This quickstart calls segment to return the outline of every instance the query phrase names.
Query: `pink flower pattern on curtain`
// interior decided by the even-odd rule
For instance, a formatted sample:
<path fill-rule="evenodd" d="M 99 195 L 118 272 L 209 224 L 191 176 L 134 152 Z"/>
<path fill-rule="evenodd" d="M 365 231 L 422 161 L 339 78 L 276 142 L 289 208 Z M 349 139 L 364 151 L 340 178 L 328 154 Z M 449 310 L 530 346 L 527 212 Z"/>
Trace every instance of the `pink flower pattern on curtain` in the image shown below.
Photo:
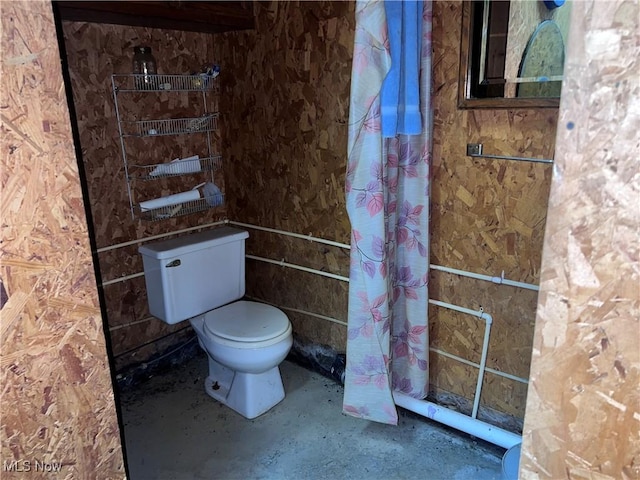
<path fill-rule="evenodd" d="M 347 209 L 352 226 L 347 356 L 343 410 L 347 414 L 384 423 L 396 424 L 398 419 L 392 392 L 396 390 L 417 398 L 425 398 L 428 391 L 428 288 L 429 248 L 428 244 L 429 198 L 429 173 L 432 123 L 431 108 L 431 1 L 423 2 L 423 15 L 420 78 L 420 95 L 423 130 L 422 135 L 382 138 L 380 124 L 380 88 L 391 63 L 384 6 L 384 1 L 357 2 L 355 42 L 352 72 L 347 179 L 346 184 Z"/>

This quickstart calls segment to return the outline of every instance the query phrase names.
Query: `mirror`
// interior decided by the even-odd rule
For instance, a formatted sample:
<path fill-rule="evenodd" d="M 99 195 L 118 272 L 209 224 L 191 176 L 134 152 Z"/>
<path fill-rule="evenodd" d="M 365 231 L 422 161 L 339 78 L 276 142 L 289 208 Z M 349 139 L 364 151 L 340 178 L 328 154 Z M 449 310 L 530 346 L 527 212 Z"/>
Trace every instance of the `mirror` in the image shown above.
<path fill-rule="evenodd" d="M 515 1 L 487 0 L 476 0 L 463 2 L 461 51 L 458 102 L 459 108 L 505 108 L 558 107 L 565 59 L 565 46 L 568 34 L 571 5 L 563 0 Z"/>

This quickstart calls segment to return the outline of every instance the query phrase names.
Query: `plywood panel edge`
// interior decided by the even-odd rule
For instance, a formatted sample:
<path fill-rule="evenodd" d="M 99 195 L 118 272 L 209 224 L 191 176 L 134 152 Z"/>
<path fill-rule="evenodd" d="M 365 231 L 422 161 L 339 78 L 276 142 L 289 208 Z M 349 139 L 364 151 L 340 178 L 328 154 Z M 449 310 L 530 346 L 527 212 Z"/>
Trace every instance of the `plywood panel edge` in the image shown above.
<path fill-rule="evenodd" d="M 573 3 L 568 58 L 562 95 L 555 167 L 545 239 L 530 382 L 525 420 L 520 475 L 522 479 L 595 478 L 603 480 L 640 478 L 640 350 L 638 346 L 640 303 L 638 247 L 640 184 L 638 169 L 638 131 L 640 123 L 640 88 L 637 75 L 640 68 L 640 46 L 639 5 L 637 1 L 617 0 L 590 0 Z"/>
<path fill-rule="evenodd" d="M 0 248 L 2 253 L 0 273 L 8 297 L 1 314 L 0 379 L 2 386 L 2 429 L 1 438 L 2 478 L 23 478 L 27 471 L 35 478 L 124 478 L 125 471 L 103 330 L 78 173 L 62 76 L 52 11 L 50 2 L 0 2 L 2 29 L 1 98 L 2 110 L 0 124 L 3 154 L 1 162 L 3 238 Z"/>

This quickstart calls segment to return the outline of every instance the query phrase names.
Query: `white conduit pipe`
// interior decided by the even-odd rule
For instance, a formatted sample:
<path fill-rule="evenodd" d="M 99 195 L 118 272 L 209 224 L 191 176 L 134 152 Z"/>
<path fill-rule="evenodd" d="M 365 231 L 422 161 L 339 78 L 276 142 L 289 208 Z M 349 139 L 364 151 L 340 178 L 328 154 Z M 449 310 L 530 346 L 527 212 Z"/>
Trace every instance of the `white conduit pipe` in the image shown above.
<path fill-rule="evenodd" d="M 486 361 L 488 353 L 489 341 L 492 322 L 492 316 L 488 314 L 481 309 L 477 311 L 435 300 L 429 299 L 429 304 L 449 309 L 474 316 L 485 321 L 485 331 L 483 345 L 475 394 L 471 418 L 476 419 L 478 411 L 482 386 L 486 365 Z"/>
<path fill-rule="evenodd" d="M 492 319 L 488 314 L 485 318 L 485 330 L 480 364 L 476 389 L 472 414 L 472 418 L 476 420 L 478 412 L 483 381 L 486 367 L 486 362 L 488 354 L 490 333 L 491 329 Z"/>
<path fill-rule="evenodd" d="M 347 277 L 302 266 L 285 262 L 282 260 L 279 261 L 257 256 L 246 254 L 246 258 L 268 263 L 280 266 L 294 269 L 342 281 L 349 282 L 349 278 Z M 144 276 L 144 271 L 129 275 L 120 277 L 102 282 L 101 286 L 106 286 L 128 280 L 142 276 Z"/>
<path fill-rule="evenodd" d="M 441 271 L 471 278 L 487 281 L 494 283 L 532 290 L 539 291 L 539 285 L 531 284 L 509 280 L 504 278 L 504 270 L 500 277 L 480 274 L 437 265 L 431 264 L 429 269 Z"/>
<path fill-rule="evenodd" d="M 279 261 L 246 255 L 250 258 L 253 258 L 258 261 L 265 261 L 269 263 L 291 268 L 296 268 L 300 270 L 333 278 L 342 281 L 348 282 L 348 278 L 329 273 L 316 270 Z M 279 306 L 280 308 L 305 314 L 345 326 L 347 326 L 347 322 L 318 314 L 292 308 Z M 429 348 L 433 352 L 476 368 L 480 368 L 479 364 L 470 361 L 463 358 L 440 350 L 435 348 Z M 469 313 L 475 316 L 479 316 L 479 312 L 436 300 L 429 300 L 431 304 L 448 308 L 454 309 L 463 313 Z M 507 378 L 521 383 L 528 384 L 528 380 L 524 378 L 519 377 L 497 370 L 491 368 L 485 367 L 485 372 L 489 372 L 495 375 Z M 140 272 L 131 275 L 120 277 L 103 282 L 101 285 L 106 286 L 144 276 L 144 272 Z M 130 325 L 124 324 L 110 329 L 115 330 Z"/>
<path fill-rule="evenodd" d="M 163 238 L 193 231 L 222 225 L 228 223 L 225 219 L 224 221 L 220 221 L 179 230 L 151 236 L 143 238 L 103 247 L 97 249 L 96 252 L 100 253 L 116 249 L 149 241 Z"/>
<path fill-rule="evenodd" d="M 257 256 L 246 254 L 245 257 L 251 259 L 290 268 L 315 274 L 338 280 L 342 281 L 349 282 L 349 278 L 335 274 L 305 267 L 299 265 L 293 264 L 288 263 L 283 260 L 279 261 Z"/>
<path fill-rule="evenodd" d="M 228 223 L 236 226 L 274 233 L 286 236 L 303 239 L 313 242 L 334 246 L 341 248 L 350 249 L 350 245 L 334 241 L 322 239 L 322 238 L 312 236 L 311 234 L 307 235 L 300 234 L 276 229 L 238 222 L 232 221 L 228 221 Z"/>
<path fill-rule="evenodd" d="M 523 441 L 520 436 L 477 419 L 481 391 L 486 362 L 492 317 L 482 310 L 476 311 L 435 300 L 428 300 L 430 304 L 468 314 L 485 320 L 485 332 L 482 355 L 480 364 L 472 414 L 471 416 L 462 414 L 428 401 L 414 398 L 400 392 L 392 392 L 396 405 L 484 440 L 507 449 Z"/>
<path fill-rule="evenodd" d="M 155 320 L 155 317 L 146 317 L 146 318 L 139 320 L 127 323 L 114 326 L 113 327 L 109 327 L 109 331 L 112 332 L 120 329 L 129 327 L 135 325 L 148 322 L 152 320 Z"/>
<path fill-rule="evenodd" d="M 306 235 L 244 223 L 227 220 L 207 224 L 166 233 L 103 247 L 97 249 L 96 252 L 100 253 L 128 246 L 192 231 L 227 224 L 293 237 L 350 250 L 350 245 L 309 235 Z M 467 277 L 491 282 L 497 284 L 505 285 L 537 291 L 539 291 L 538 285 L 514 281 L 504 278 L 504 270 L 500 277 L 496 276 L 491 276 L 453 268 L 430 264 L 430 269 L 441 271 Z M 106 285 L 119 281 L 115 279 L 102 284 Z M 130 277 L 121 277 L 127 279 Z"/>
<path fill-rule="evenodd" d="M 300 309 L 279 305 L 251 296 L 247 295 L 246 294 L 245 298 L 274 306 L 282 310 L 290 311 L 303 314 L 328 321 L 334 323 L 344 326 L 348 326 L 347 322 L 330 317 L 312 312 Z"/>
<path fill-rule="evenodd" d="M 144 272 L 140 272 L 138 273 L 132 274 L 105 281 L 101 283 L 101 286 L 106 286 L 124 281 L 139 277 L 144 276 Z"/>
<path fill-rule="evenodd" d="M 480 365 L 476 363 L 463 358 L 433 347 L 429 347 L 429 351 L 433 352 L 437 354 L 454 360 L 467 365 L 479 369 Z M 495 375 L 500 376 L 525 384 L 529 383 L 527 379 L 515 376 L 501 371 L 486 367 L 484 372 L 489 372 Z"/>
<path fill-rule="evenodd" d="M 433 420 L 451 427 L 499 446 L 503 448 L 508 449 L 522 442 L 522 438 L 518 435 L 487 423 L 468 416 L 426 400 L 420 400 L 409 396 L 400 392 L 392 392 L 396 405 Z"/>
<path fill-rule="evenodd" d="M 472 416 L 464 415 L 426 400 L 419 400 L 398 392 L 393 393 L 395 403 L 399 406 L 418 414 L 434 420 L 507 449 L 521 442 L 521 437 L 517 435 L 484 422 L 477 419 L 482 382 L 486 368 L 486 361 L 492 316 L 481 310 L 477 311 L 444 302 L 430 299 L 429 304 L 468 314 L 485 320 L 485 333 L 474 402 Z M 245 256 L 252 259 L 320 275 L 342 281 L 349 282 L 349 278 L 301 266 L 250 255 Z M 102 286 L 145 275 L 143 271 L 139 273 L 104 282 Z M 115 330 L 126 326 L 122 325 L 112 328 Z M 142 323 L 148 319 L 144 319 L 134 323 Z M 344 323 L 337 320 L 335 323 Z M 502 372 L 494 372 L 502 375 Z M 470 363 L 466 361 L 462 363 Z"/>
<path fill-rule="evenodd" d="M 252 258 L 258 261 L 264 261 L 269 263 L 300 270 L 347 282 L 350 280 L 345 277 L 284 262 L 254 256 L 246 255 L 248 258 Z M 463 313 L 468 313 L 475 316 L 479 316 L 478 312 L 460 307 L 447 303 L 434 300 L 429 300 L 431 304 L 448 308 L 454 309 Z M 476 368 L 480 368 L 480 365 L 462 358 L 434 348 L 429 348 L 433 352 L 450 358 Z M 528 384 L 528 380 L 524 378 L 519 377 L 487 367 L 484 370 L 493 374 L 507 378 L 521 383 Z M 120 277 L 103 282 L 101 285 L 106 286 L 144 276 L 144 272 L 140 272 L 133 274 Z M 346 322 L 317 314 L 291 308 L 283 307 L 279 307 L 287 310 L 296 311 L 346 326 Z M 114 327 L 114 329 L 121 328 L 129 324 Z"/>
<path fill-rule="evenodd" d="M 505 285 L 532 290 L 536 291 L 540 290 L 538 285 L 514 281 L 504 278 L 504 270 L 500 276 L 492 276 L 431 264 L 430 265 L 431 269 L 491 282 L 497 284 Z M 250 224 L 232 221 L 227 221 L 227 223 L 237 226 L 247 228 L 298 238 L 314 242 L 333 246 L 350 250 L 351 246 L 347 244 L 312 236 L 311 234 L 306 235 Z"/>

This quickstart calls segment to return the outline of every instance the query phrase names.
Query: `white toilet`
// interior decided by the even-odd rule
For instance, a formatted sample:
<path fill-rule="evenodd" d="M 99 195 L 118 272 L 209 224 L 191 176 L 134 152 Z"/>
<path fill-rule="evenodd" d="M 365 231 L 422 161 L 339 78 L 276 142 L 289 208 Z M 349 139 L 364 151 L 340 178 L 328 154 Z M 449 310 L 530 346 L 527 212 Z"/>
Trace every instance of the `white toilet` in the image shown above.
<path fill-rule="evenodd" d="M 200 345 L 209 355 L 209 375 L 205 381 L 205 390 L 210 396 L 250 419 L 263 414 L 282 400 L 285 395 L 278 365 L 284 360 L 292 345 L 292 327 L 286 315 L 277 308 L 256 302 L 238 301 L 245 294 L 245 241 L 249 233 L 230 227 L 224 227 L 141 246 L 150 313 L 168 324 L 189 320 L 196 332 Z"/>

